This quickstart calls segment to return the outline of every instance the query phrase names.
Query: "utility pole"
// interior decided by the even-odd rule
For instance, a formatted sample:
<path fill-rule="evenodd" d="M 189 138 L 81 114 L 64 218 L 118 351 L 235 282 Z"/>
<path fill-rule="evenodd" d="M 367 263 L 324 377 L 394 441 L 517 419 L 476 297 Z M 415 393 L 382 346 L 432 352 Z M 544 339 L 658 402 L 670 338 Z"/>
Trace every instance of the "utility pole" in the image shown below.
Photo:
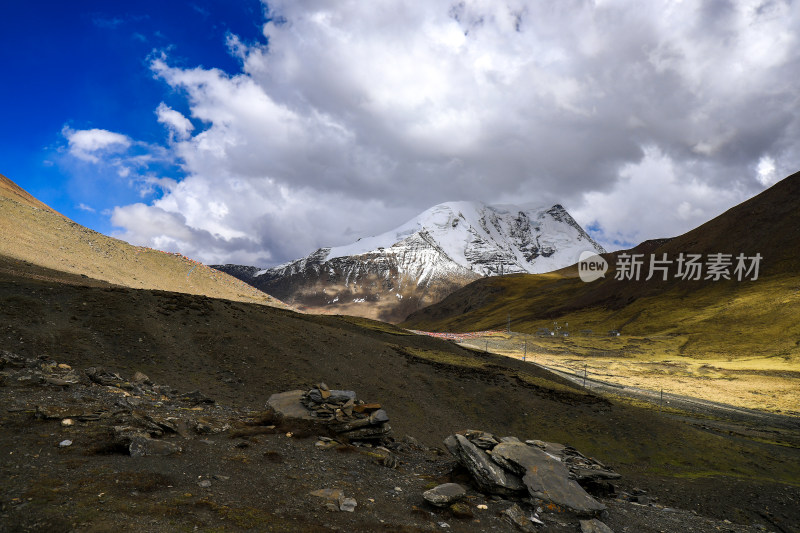
<path fill-rule="evenodd" d="M 587 369 L 587 367 L 589 365 L 585 365 L 584 372 L 584 377 L 583 386 L 585 389 L 586 385 Z"/>
<path fill-rule="evenodd" d="M 526 359 L 527 351 L 527 340 L 525 340 L 524 347 L 523 361 L 527 360 Z"/>
<path fill-rule="evenodd" d="M 510 328 L 511 321 L 510 314 L 509 312 L 507 319 L 507 333 L 510 334 L 511 332 L 511 326 Z"/>

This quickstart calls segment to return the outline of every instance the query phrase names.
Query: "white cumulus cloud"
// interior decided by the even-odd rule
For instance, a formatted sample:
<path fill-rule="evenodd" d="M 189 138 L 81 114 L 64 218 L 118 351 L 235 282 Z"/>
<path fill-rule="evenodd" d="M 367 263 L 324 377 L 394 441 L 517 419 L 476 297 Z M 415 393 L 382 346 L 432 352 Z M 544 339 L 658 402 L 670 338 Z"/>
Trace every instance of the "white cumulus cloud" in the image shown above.
<path fill-rule="evenodd" d="M 242 64 L 238 73 L 200 67 L 187 68 L 166 53 L 153 58 L 150 68 L 172 93 L 185 95 L 187 116 L 161 103 L 155 114 L 171 133 L 157 159 L 175 158 L 185 174 L 155 199 L 115 209 L 112 221 L 125 239 L 186 253 L 208 262 L 240 262 L 265 266 L 302 256 L 321 246 L 341 244 L 388 229 L 438 202 L 463 199 L 489 202 L 562 203 L 611 249 L 644 239 L 683 233 L 800 167 L 799 50 L 800 4 L 792 1 L 674 2 L 669 0 L 600 2 L 492 0 L 382 2 L 278 0 L 268 3 L 262 41 L 244 42 L 233 34 L 223 44 Z M 131 142 L 126 136 L 103 137 L 98 129 L 75 139 L 74 156 L 92 161 L 105 149 Z"/>
<path fill-rule="evenodd" d="M 186 139 L 194 128 L 194 126 L 189 119 L 179 112 L 171 108 L 162 101 L 156 109 L 157 121 L 164 124 L 169 128 L 173 135 L 179 139 Z"/>
<path fill-rule="evenodd" d="M 66 126 L 62 132 L 68 143 L 70 154 L 79 159 L 96 163 L 100 160 L 99 156 L 111 152 L 118 152 L 127 149 L 132 143 L 131 139 L 125 135 L 118 133 L 102 129 L 74 130 Z"/>

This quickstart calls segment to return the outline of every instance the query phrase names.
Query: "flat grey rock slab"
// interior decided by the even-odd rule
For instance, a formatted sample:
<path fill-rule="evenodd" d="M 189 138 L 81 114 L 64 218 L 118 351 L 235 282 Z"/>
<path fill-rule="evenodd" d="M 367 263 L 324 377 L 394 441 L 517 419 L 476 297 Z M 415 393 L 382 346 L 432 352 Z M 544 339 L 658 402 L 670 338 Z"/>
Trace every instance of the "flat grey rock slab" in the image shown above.
<path fill-rule="evenodd" d="M 301 419 L 306 420 L 316 420 L 316 418 L 309 409 L 304 406 L 301 400 L 306 391 L 294 390 L 275 394 L 270 396 L 267 402 L 269 406 L 273 408 L 278 413 L 287 418 Z"/>
<path fill-rule="evenodd" d="M 579 485 L 569 478 L 569 470 L 565 465 L 538 448 L 520 443 L 512 442 L 504 442 L 496 446 L 492 451 L 492 458 L 494 462 L 523 476 L 522 480 L 531 496 L 556 505 L 582 516 L 593 516 L 607 508 L 593 498 Z"/>
<path fill-rule="evenodd" d="M 485 451 L 479 448 L 462 435 L 456 433 L 455 437 L 457 445 L 458 456 L 462 463 L 470 472 L 473 478 L 484 491 L 497 494 L 509 494 L 524 491 L 525 487 L 519 478 L 509 472 L 504 471 L 502 467 L 493 461 Z"/>
<path fill-rule="evenodd" d="M 423 493 L 423 498 L 433 505 L 440 507 L 445 507 L 455 502 L 460 500 L 466 495 L 466 491 L 461 485 L 454 483 L 447 483 L 438 486 Z"/>

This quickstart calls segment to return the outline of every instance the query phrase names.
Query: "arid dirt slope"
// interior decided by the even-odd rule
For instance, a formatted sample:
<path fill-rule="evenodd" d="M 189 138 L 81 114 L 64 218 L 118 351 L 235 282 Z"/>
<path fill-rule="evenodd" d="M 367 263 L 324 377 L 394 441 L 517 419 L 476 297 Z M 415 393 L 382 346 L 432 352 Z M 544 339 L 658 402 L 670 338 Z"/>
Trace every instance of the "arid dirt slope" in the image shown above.
<path fill-rule="evenodd" d="M 0 175 L 0 255 L 53 269 L 128 287 L 181 292 L 286 307 L 281 302 L 232 277 L 176 254 L 169 254 L 148 248 L 132 246 L 125 242 L 103 235 L 79 225 L 56 212 L 30 195 L 4 176 Z"/>
<path fill-rule="evenodd" d="M 478 428 L 500 434 L 568 443 L 610 465 L 624 476 L 624 488 L 642 487 L 664 504 L 735 522 L 777 524 L 788 532 L 799 519 L 800 462 L 797 447 L 751 440 L 738 433 L 714 431 L 647 410 L 608 402 L 520 361 L 469 351 L 439 339 L 410 335 L 390 325 L 359 319 L 305 315 L 282 309 L 171 292 L 71 285 L 56 281 L 62 274 L 35 267 L 36 279 L 14 275 L 23 265 L 0 262 L 0 347 L 24 357 L 46 356 L 79 369 L 99 365 L 126 376 L 141 370 L 157 383 L 164 383 L 182 391 L 198 389 L 223 405 L 262 409 L 270 394 L 326 381 L 331 387 L 357 390 L 360 398 L 383 403 L 398 437 L 407 434 L 436 447 L 447 434 L 467 428 Z M 6 413 L 0 424 L 3 449 L 48 450 L 59 435 L 19 413 Z M 250 479 L 214 496 L 227 502 L 252 501 L 250 483 L 285 486 L 283 470 L 260 469 L 258 483 Z M 79 458 L 86 472 L 99 460 L 113 471 L 130 470 L 125 457 L 105 459 Z M 192 454 L 163 467 L 199 471 Z M 6 473 L 13 473 L 17 459 L 37 466 L 35 458 L 21 455 L 2 459 Z M 51 509 L 32 485 L 33 510 Z M 37 477 L 15 477 L 15 483 L 34 483 Z M 50 500 L 61 501 L 62 495 L 48 492 Z M 414 516 L 410 496 L 405 509 Z"/>

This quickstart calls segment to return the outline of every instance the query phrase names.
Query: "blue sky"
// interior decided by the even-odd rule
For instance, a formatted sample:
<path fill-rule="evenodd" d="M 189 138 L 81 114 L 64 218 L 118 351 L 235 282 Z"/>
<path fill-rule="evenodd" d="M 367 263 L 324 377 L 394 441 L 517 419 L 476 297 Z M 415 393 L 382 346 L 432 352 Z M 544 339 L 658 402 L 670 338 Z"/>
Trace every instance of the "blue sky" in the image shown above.
<path fill-rule="evenodd" d="M 0 135 L 0 172 L 55 209 L 82 224 L 105 233 L 112 233 L 111 220 L 103 212 L 116 206 L 141 201 L 140 191 L 108 170 L 64 154 L 64 127 L 78 130 L 95 128 L 123 132 L 141 142 L 163 144 L 169 133 L 156 119 L 155 111 L 161 101 L 180 109 L 186 107 L 184 99 L 150 71 L 149 58 L 160 50 L 168 50 L 176 64 L 210 67 L 236 72 L 241 63 L 229 53 L 225 45 L 227 34 L 234 33 L 248 40 L 259 39 L 264 20 L 262 4 L 257 0 L 218 1 L 199 0 L 192 2 L 151 1 L 123 2 L 93 1 L 69 2 L 4 2 L 0 10 L 0 58 L 5 80 L 0 86 L 3 125 Z M 177 164 L 154 165 L 159 175 L 179 177 L 184 174 Z"/>
<path fill-rule="evenodd" d="M 392 229 L 435 204 L 463 199 L 493 204 L 562 205 L 609 250 L 688 231 L 800 169 L 800 4 L 786 0 L 691 1 L 579 0 L 544 2 L 529 0 L 377 0 L 167 1 L 155 2 L 3 2 L 0 6 L 0 172 L 63 214 L 91 228 L 142 245 L 179 252 L 208 263 L 229 262 L 268 266 L 306 255 L 319 247 L 342 245 Z"/>

